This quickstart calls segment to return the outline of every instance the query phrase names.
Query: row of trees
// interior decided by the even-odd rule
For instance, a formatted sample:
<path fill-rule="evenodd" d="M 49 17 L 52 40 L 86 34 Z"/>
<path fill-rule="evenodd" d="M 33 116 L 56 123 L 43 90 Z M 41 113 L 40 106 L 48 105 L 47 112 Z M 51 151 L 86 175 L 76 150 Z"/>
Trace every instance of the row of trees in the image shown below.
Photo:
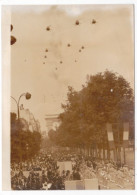
<path fill-rule="evenodd" d="M 16 114 L 15 113 L 11 113 L 11 162 L 18 161 L 24 161 L 24 160 L 32 158 L 34 155 L 38 153 L 40 149 L 41 139 L 41 134 L 37 131 L 32 131 L 34 132 L 29 131 L 29 127 L 27 121 L 23 120 L 25 119 L 21 119 L 17 120 L 16 118 Z"/>
<path fill-rule="evenodd" d="M 122 125 L 125 121 L 130 123 L 130 138 L 133 139 L 134 135 L 134 98 L 133 91 L 128 82 L 121 76 L 108 70 L 103 73 L 99 73 L 95 75 L 87 76 L 87 80 L 85 84 L 80 91 L 75 91 L 72 87 L 68 87 L 67 101 L 66 104 L 61 104 L 64 111 L 60 116 L 61 124 L 56 131 L 51 130 L 49 133 L 49 138 L 56 144 L 62 146 L 85 148 L 93 147 L 91 148 L 101 148 L 105 149 L 108 148 L 108 143 L 106 127 L 106 123 L 112 123 L 115 130 L 119 129 L 120 130 L 120 138 L 122 142 Z M 119 136 L 115 135 L 115 137 L 119 137 Z"/>

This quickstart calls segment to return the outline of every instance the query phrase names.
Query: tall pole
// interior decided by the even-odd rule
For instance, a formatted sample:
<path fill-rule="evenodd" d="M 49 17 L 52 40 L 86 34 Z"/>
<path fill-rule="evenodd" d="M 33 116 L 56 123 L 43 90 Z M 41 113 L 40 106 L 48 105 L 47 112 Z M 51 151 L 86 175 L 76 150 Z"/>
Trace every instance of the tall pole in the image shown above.
<path fill-rule="evenodd" d="M 121 153 L 120 140 L 120 129 L 119 128 L 121 127 L 118 127 L 118 159 L 120 162 L 120 166 L 121 164 Z"/>
<path fill-rule="evenodd" d="M 24 96 L 29 95 L 29 97 L 27 98 L 26 96 L 26 99 L 29 99 L 31 98 L 31 94 L 27 93 L 22 93 L 19 97 L 18 102 L 12 95 L 11 98 L 16 102 L 17 108 L 17 117 L 19 121 L 20 117 L 20 107 L 19 109 L 20 105 L 19 105 L 21 97 Z"/>
<path fill-rule="evenodd" d="M 20 105 L 19 105 L 21 97 L 26 95 L 26 93 L 22 93 L 24 94 L 21 94 L 18 100 L 17 106 L 18 108 L 18 119 L 20 119 L 20 111 L 19 108 L 20 110 Z"/>
<path fill-rule="evenodd" d="M 19 97 L 18 101 L 13 97 L 11 96 L 12 99 L 16 102 L 17 108 L 17 112 L 18 126 L 20 123 L 20 119 L 19 121 L 20 117 L 20 103 L 19 105 L 21 97 L 24 96 L 27 98 L 25 99 L 30 99 L 31 98 L 31 94 L 27 93 L 22 93 Z M 19 134 L 20 146 L 20 162 L 22 162 L 22 150 L 21 139 L 21 135 L 19 130 Z"/>
<path fill-rule="evenodd" d="M 124 159 L 124 164 L 126 164 L 126 160 L 125 151 L 125 146 L 123 147 Z"/>
<path fill-rule="evenodd" d="M 17 106 L 17 117 L 18 115 L 18 103 L 16 99 L 14 97 L 10 96 L 15 102 Z"/>

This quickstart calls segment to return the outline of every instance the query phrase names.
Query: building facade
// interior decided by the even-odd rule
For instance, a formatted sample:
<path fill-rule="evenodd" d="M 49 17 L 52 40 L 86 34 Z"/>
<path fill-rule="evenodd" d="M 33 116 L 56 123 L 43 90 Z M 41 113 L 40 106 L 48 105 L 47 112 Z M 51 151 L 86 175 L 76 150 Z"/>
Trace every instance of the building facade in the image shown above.
<path fill-rule="evenodd" d="M 21 119 L 25 119 L 28 124 L 29 129 L 31 132 L 36 131 L 40 132 L 40 125 L 39 121 L 35 119 L 33 114 L 28 110 L 30 109 L 20 109 L 20 117 Z"/>

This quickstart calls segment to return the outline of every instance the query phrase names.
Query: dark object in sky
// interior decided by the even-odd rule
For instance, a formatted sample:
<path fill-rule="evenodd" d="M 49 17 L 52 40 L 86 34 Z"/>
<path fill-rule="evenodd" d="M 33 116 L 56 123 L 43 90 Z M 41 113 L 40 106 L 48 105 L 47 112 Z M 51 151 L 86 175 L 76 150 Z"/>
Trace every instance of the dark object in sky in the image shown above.
<path fill-rule="evenodd" d="M 13 25 L 11 23 L 11 32 L 13 29 Z"/>
<path fill-rule="evenodd" d="M 47 58 L 47 56 L 43 56 L 46 58 Z"/>
<path fill-rule="evenodd" d="M 77 20 L 76 19 L 75 25 L 79 25 L 79 21 Z"/>
<path fill-rule="evenodd" d="M 60 61 L 61 64 L 64 62 Z"/>
<path fill-rule="evenodd" d="M 70 47 L 72 45 L 69 44 L 66 46 Z"/>
<path fill-rule="evenodd" d="M 83 49 L 84 49 L 84 46 L 80 47 Z"/>
<path fill-rule="evenodd" d="M 56 69 L 57 71 L 57 66 Z"/>
<path fill-rule="evenodd" d="M 16 38 L 13 36 L 11 36 L 11 39 L 10 44 L 12 45 L 16 42 Z"/>
<path fill-rule="evenodd" d="M 96 24 L 96 20 L 94 18 L 92 21 L 92 24 Z"/>
<path fill-rule="evenodd" d="M 42 63 L 45 64 L 45 62 Z"/>
<path fill-rule="evenodd" d="M 45 29 L 48 31 L 50 31 L 51 30 L 49 26 Z"/>
<path fill-rule="evenodd" d="M 46 49 L 45 52 L 48 52 L 48 49 Z"/>
<path fill-rule="evenodd" d="M 81 52 L 81 50 L 78 51 Z"/>
<path fill-rule="evenodd" d="M 77 60 L 74 61 L 77 62 Z"/>

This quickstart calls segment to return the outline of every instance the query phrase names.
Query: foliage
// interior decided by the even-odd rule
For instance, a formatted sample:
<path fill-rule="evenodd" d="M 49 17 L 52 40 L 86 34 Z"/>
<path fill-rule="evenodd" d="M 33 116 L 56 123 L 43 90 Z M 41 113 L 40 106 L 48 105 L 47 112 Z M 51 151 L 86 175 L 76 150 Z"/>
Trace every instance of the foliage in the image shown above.
<path fill-rule="evenodd" d="M 81 146 L 92 145 L 94 148 L 97 144 L 98 147 L 107 147 L 107 140 L 106 123 L 123 124 L 125 122 L 129 122 L 131 127 L 133 126 L 134 116 L 134 98 L 133 91 L 130 86 L 128 82 L 121 76 L 116 73 L 111 72 L 107 70 L 103 73 L 100 73 L 93 75 L 87 77 L 87 82 L 83 85 L 81 90 L 77 92 L 72 87 L 68 86 L 68 92 L 67 96 L 68 98 L 66 104 L 63 104 L 62 107 L 64 111 L 60 116 L 61 124 L 56 133 L 51 132 L 50 138 L 59 145 L 64 146 Z M 134 128 L 130 128 L 132 129 L 131 137 L 132 137 Z"/>
<path fill-rule="evenodd" d="M 27 127 L 23 120 L 18 120 L 16 119 L 16 115 L 15 113 L 11 113 L 11 161 L 20 161 L 27 160 L 25 159 L 31 158 L 36 154 L 37 154 L 40 149 L 41 139 L 41 135 L 38 131 L 34 131 L 32 132 L 28 130 L 28 124 Z"/>

